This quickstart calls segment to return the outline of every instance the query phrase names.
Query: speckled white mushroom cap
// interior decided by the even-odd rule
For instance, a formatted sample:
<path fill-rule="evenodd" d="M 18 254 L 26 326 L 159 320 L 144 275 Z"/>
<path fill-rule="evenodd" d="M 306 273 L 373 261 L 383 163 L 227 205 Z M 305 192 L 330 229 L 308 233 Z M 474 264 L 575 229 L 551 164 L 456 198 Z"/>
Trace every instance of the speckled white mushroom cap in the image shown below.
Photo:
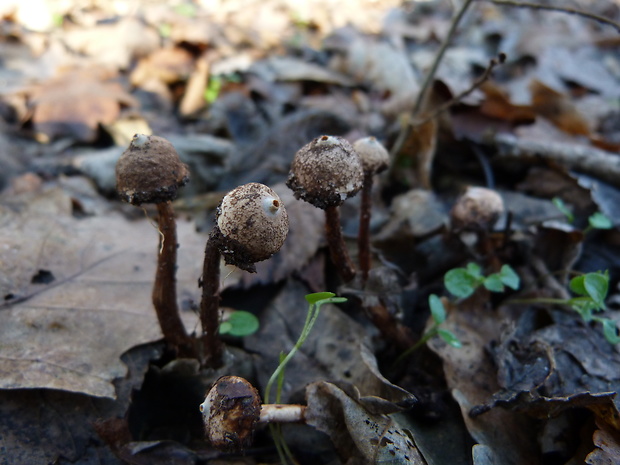
<path fill-rule="evenodd" d="M 349 197 L 354 196 L 362 187 L 364 174 L 360 157 L 350 144 L 342 137 L 324 135 L 317 138 L 300 149 L 296 154 L 292 163 L 287 185 L 294 193 L 295 197 L 303 200 L 323 209 L 332 206 L 339 206 Z"/>
<path fill-rule="evenodd" d="M 272 189 L 265 185 L 257 183 L 249 183 L 231 190 L 222 200 L 217 213 L 218 247 L 226 262 L 237 266 L 248 271 L 253 271 L 253 264 L 269 258 L 281 248 L 287 236 L 289 226 L 287 213 L 279 197 Z"/>
<path fill-rule="evenodd" d="M 389 154 L 385 147 L 373 136 L 369 136 L 356 140 L 353 145 L 354 150 L 359 154 L 362 163 L 363 169 L 366 174 L 375 174 L 385 170 L 389 164 Z"/>
<path fill-rule="evenodd" d="M 490 229 L 495 223 L 504 211 L 504 204 L 501 196 L 495 191 L 491 189 L 480 187 L 468 187 L 464 194 L 459 197 L 450 213 L 451 222 L 454 229 L 459 229 L 482 230 Z"/>

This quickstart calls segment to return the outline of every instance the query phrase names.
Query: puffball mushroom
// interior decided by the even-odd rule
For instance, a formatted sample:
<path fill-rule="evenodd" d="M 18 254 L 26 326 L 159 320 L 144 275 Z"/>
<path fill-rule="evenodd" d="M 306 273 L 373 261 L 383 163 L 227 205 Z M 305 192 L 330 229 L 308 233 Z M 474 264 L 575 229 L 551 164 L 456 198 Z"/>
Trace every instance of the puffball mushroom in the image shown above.
<path fill-rule="evenodd" d="M 291 405 L 273 404 L 261 405 L 261 400 L 257 390 L 251 383 L 243 378 L 235 376 L 223 376 L 217 380 L 206 396 L 204 402 L 200 405 L 205 429 L 205 434 L 214 448 L 229 451 L 241 451 L 251 446 L 255 430 L 259 423 L 278 422 L 299 422 L 304 420 L 304 414 L 306 407 L 301 405 Z"/>
<path fill-rule="evenodd" d="M 179 314 L 176 292 L 176 268 L 177 246 L 175 215 L 171 203 L 177 196 L 178 189 L 189 181 L 189 172 L 187 166 L 183 164 L 171 143 L 162 137 L 136 134 L 116 164 L 116 174 L 117 192 L 122 200 L 137 206 L 147 203 L 156 204 L 158 213 L 158 223 L 161 236 L 160 250 L 152 297 L 159 323 L 166 342 L 178 349 L 181 356 L 195 356 L 193 340 L 188 336 Z"/>
<path fill-rule="evenodd" d="M 304 200 L 325 211 L 326 217 L 326 235 L 332 259 L 344 281 L 348 282 L 355 277 L 355 269 L 347 252 L 340 225 L 340 214 L 338 208 L 346 199 L 355 195 L 363 186 L 364 174 L 360 157 L 350 144 L 343 138 L 335 136 L 324 135 L 315 139 L 297 151 L 292 163 L 287 185 L 293 192 L 296 198 Z"/>
<path fill-rule="evenodd" d="M 358 139 L 353 145 L 353 147 L 360 157 L 362 163 L 364 174 L 364 178 L 362 190 L 359 232 L 358 235 L 358 256 L 363 283 L 367 280 L 371 262 L 370 253 L 370 234 L 371 202 L 371 196 L 373 181 L 373 176 L 387 169 L 389 162 L 389 154 L 386 148 L 373 136 Z"/>
<path fill-rule="evenodd" d="M 487 188 L 470 186 L 466 190 L 457 200 L 450 213 L 451 224 L 453 228 L 458 230 L 479 231 L 486 231 L 493 227 L 498 218 L 504 211 L 504 204 L 502 198 L 496 191 Z"/>
<path fill-rule="evenodd" d="M 210 234 L 206 245 L 202 279 L 201 321 L 203 332 L 204 361 L 207 366 L 214 367 L 220 366 L 222 357 L 222 345 L 218 332 L 220 315 L 219 314 L 220 257 L 224 258 L 225 262 L 249 272 L 256 272 L 255 263 L 269 258 L 281 248 L 288 233 L 288 215 L 278 195 L 270 187 L 257 183 L 250 183 L 238 187 L 226 194 L 217 210 L 216 217 L 216 224 Z"/>

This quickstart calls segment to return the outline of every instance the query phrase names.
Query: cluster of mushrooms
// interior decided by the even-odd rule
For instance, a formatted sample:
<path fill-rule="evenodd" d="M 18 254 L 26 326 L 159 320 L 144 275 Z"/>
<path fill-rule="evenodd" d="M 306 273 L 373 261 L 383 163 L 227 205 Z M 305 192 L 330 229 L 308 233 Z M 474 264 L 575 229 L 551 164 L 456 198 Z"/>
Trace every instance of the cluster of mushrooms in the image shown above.
<path fill-rule="evenodd" d="M 203 366 L 214 368 L 222 365 L 223 344 L 218 334 L 220 319 L 220 260 L 249 272 L 256 272 L 255 263 L 268 259 L 280 249 L 287 236 L 289 225 L 287 212 L 279 197 L 271 188 L 259 183 L 249 183 L 236 188 L 226 194 L 217 209 L 216 223 L 207 240 L 201 284 L 202 290 L 200 314 L 202 336 L 196 339 L 187 333 L 180 317 L 176 293 L 176 266 L 177 240 L 174 213 L 171 202 L 176 199 L 179 188 L 189 182 L 189 172 L 170 142 L 161 137 L 137 134 L 118 161 L 116 168 L 117 191 L 122 200 L 137 206 L 147 203 L 156 204 L 160 235 L 159 254 L 152 299 L 165 342 L 180 357 L 196 358 Z M 387 151 L 375 137 L 366 137 L 351 144 L 341 137 L 325 135 L 312 140 L 295 154 L 287 184 L 297 198 L 308 202 L 325 211 L 327 240 L 332 260 L 343 282 L 350 282 L 358 275 L 362 285 L 367 280 L 371 262 L 369 242 L 370 198 L 373 176 L 388 167 L 389 156 Z M 260 422 L 282 419 L 286 421 L 303 421 L 303 406 L 283 406 L 261 407 L 257 391 L 244 379 L 224 376 L 216 382 L 201 407 L 207 435 L 214 447 L 231 450 L 243 449 L 250 444 L 255 426 Z M 361 190 L 362 196 L 358 242 L 359 274 L 350 258 L 342 237 L 339 208 L 346 199 L 355 195 Z M 409 344 L 409 337 L 382 309 L 370 319 L 381 321 L 403 345 Z"/>

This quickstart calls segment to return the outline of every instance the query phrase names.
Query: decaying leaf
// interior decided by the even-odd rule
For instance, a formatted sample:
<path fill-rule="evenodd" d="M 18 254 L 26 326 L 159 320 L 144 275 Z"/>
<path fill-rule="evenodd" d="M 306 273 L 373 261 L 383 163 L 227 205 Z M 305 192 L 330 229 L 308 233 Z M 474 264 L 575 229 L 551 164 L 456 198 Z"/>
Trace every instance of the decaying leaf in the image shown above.
<path fill-rule="evenodd" d="M 342 461 L 346 463 L 391 464 L 408 464 L 420 465 L 427 464 L 414 444 L 414 440 L 391 416 L 372 414 L 361 405 L 335 385 L 324 381 L 319 381 L 309 385 L 306 391 L 308 406 L 305 416 L 308 424 L 329 435 Z"/>
<path fill-rule="evenodd" d="M 61 137 L 70 137 L 82 142 L 93 142 L 98 136 L 98 124 L 109 124 L 116 120 L 120 114 L 122 106 L 133 107 L 138 106 L 136 100 L 124 90 L 120 84 L 111 80 L 113 76 L 108 73 L 90 69 L 77 69 L 62 74 L 44 83 L 40 86 L 30 90 L 29 95 L 33 109 L 32 121 L 40 141 L 45 142 Z"/>
<path fill-rule="evenodd" d="M 160 331 L 151 302 L 151 292 L 156 260 L 158 232 L 147 220 L 131 222 L 118 214 L 110 213 L 78 219 L 71 216 L 71 199 L 57 188 L 33 197 L 15 197 L 2 199 L 2 240 L 0 285 L 5 302 L 0 313 L 0 386 L 5 389 L 48 388 L 78 392 L 100 397 L 115 398 L 113 379 L 124 376 L 127 370 L 119 357 L 129 348 L 161 338 Z M 200 275 L 201 263 L 194 257 L 202 252 L 205 239 L 194 233 L 191 223 L 179 222 L 179 297 L 184 300 L 198 301 L 197 279 Z M 32 278 L 44 272 L 51 278 L 43 281 Z M 193 314 L 187 311 L 190 329 L 195 326 Z"/>

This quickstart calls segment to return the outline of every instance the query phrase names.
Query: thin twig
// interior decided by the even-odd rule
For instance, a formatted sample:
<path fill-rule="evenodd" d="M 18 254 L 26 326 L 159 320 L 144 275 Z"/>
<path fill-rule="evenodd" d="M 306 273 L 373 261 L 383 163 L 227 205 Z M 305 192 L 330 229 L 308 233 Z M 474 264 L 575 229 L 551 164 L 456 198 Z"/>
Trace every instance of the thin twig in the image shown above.
<path fill-rule="evenodd" d="M 613 27 L 620 33 L 620 23 L 599 15 L 585 11 L 567 7 L 556 6 L 525 2 L 519 2 L 511 0 L 489 0 L 491 3 L 502 6 L 537 9 L 544 10 L 554 11 L 581 16 Z"/>
<path fill-rule="evenodd" d="M 426 76 L 418 95 L 414 106 L 412 112 L 414 116 L 419 113 L 429 88 L 434 79 L 434 77 L 444 55 L 451 42 L 460 21 L 471 4 L 474 0 L 465 0 L 461 8 L 453 20 L 449 30 L 439 50 L 431 67 Z M 392 158 L 400 151 L 407 137 L 410 130 L 409 124 L 404 124 L 390 152 Z"/>
<path fill-rule="evenodd" d="M 474 81 L 469 88 L 463 91 L 436 108 L 422 119 L 413 121 L 409 125 L 413 127 L 422 125 L 429 121 L 459 102 L 470 94 L 488 80 L 493 70 L 496 66 L 505 62 L 507 56 L 503 53 L 500 53 L 497 58 L 494 58 L 490 60 L 488 65 L 481 76 Z"/>

